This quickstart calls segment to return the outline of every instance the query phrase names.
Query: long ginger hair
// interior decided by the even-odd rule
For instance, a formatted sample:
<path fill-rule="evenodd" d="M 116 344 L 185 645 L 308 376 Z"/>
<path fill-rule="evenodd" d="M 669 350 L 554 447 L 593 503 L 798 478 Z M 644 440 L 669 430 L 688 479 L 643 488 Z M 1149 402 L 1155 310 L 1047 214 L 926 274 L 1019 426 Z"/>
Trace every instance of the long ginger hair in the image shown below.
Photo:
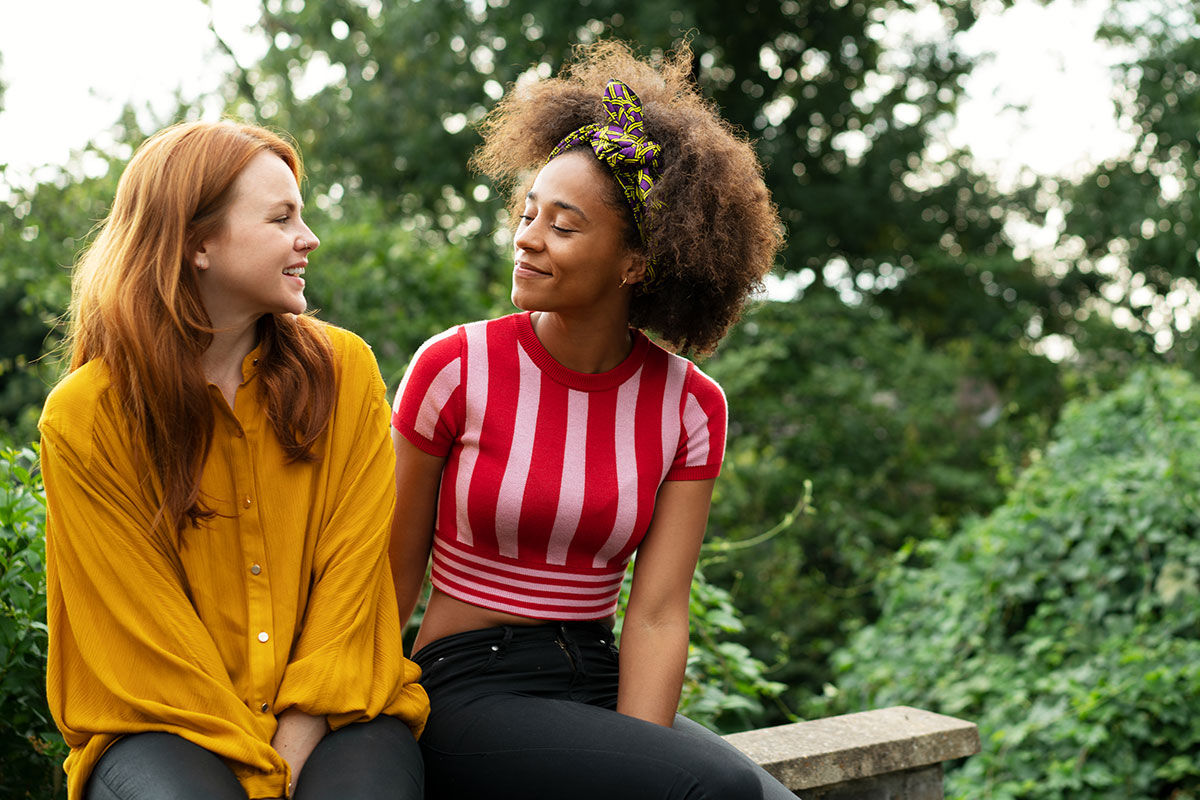
<path fill-rule="evenodd" d="M 212 439 L 215 419 L 200 358 L 212 340 L 211 322 L 201 300 L 192 259 L 201 243 L 221 231 L 236 179 L 254 156 L 265 151 L 279 155 L 300 182 L 304 172 L 296 148 L 275 133 L 255 126 L 225 121 L 180 123 L 157 133 L 141 145 L 120 178 L 112 209 L 94 241 L 79 259 L 74 272 L 68 338 L 71 372 L 95 358 L 104 362 L 132 427 L 163 487 L 159 516 L 168 518 L 178 529 L 213 515 L 200 499 L 200 476 Z M 262 354 L 259 359 L 260 394 L 274 431 L 290 460 L 314 460 L 313 447 L 327 426 L 334 400 L 336 378 L 332 351 L 320 324 L 308 316 L 267 314 L 258 323 Z"/>

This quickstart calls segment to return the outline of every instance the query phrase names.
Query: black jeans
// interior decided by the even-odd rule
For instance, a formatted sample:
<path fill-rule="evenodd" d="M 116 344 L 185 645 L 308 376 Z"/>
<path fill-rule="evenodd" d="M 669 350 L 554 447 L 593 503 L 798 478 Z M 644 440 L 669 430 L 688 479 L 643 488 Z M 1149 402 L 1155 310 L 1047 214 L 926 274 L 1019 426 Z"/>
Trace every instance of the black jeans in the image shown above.
<path fill-rule="evenodd" d="M 421 649 L 414 658 L 424 671 L 421 682 L 430 696 L 431 716 L 420 741 L 426 768 L 426 792 L 430 800 L 457 800 L 461 798 L 575 800 L 794 800 L 792 793 L 716 734 L 679 715 L 671 729 L 616 713 L 618 660 L 611 630 L 596 622 L 496 627 L 448 636 Z"/>
<path fill-rule="evenodd" d="M 423 768 L 420 752 L 408 726 L 394 717 L 380 716 L 370 722 L 350 725 L 325 736 L 306 761 L 294 794 L 295 800 L 420 800 L 423 796 Z M 247 795 L 227 765 L 213 753 L 172 733 L 150 732 L 122 737 L 103 754 L 89 779 L 84 800 L 246 800 Z"/>

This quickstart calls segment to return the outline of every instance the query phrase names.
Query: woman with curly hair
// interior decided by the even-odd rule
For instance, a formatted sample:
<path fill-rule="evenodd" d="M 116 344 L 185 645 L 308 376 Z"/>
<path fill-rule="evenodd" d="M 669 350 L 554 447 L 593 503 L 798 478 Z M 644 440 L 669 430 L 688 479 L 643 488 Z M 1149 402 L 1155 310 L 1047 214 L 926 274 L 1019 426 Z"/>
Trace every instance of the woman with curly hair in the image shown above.
<path fill-rule="evenodd" d="M 784 787 L 714 734 L 676 714 L 687 657 L 690 587 L 724 450 L 727 405 L 718 385 L 677 352 L 712 351 L 770 268 L 783 236 L 753 149 L 701 98 L 690 79 L 690 53 L 685 47 L 656 69 L 620 43 L 603 43 L 584 50 L 561 78 L 516 85 L 485 121 L 476 166 L 516 193 L 512 302 L 524 313 L 460 326 L 431 339 L 417 352 L 399 388 L 393 414 L 398 496 L 391 551 L 402 617 L 414 611 L 432 552 L 432 591 L 413 649 L 431 699 L 431 720 L 421 742 L 431 798 L 791 798 Z M 618 651 L 612 631 L 622 578 L 635 549 L 637 557 Z"/>
<path fill-rule="evenodd" d="M 143 143 L 121 177 L 111 213 L 75 271 L 70 318 L 70 372 L 51 393 L 40 420 L 47 505 L 48 701 L 70 751 L 65 764 L 69 796 L 78 800 L 246 800 L 250 798 L 421 798 L 424 771 L 416 741 L 429 710 L 414 664 L 404 659 L 387 557 L 394 470 L 385 387 L 370 349 L 354 335 L 306 316 L 303 273 L 319 241 L 301 217 L 301 163 L 292 145 L 269 130 L 230 122 L 191 122 L 164 129 Z"/>

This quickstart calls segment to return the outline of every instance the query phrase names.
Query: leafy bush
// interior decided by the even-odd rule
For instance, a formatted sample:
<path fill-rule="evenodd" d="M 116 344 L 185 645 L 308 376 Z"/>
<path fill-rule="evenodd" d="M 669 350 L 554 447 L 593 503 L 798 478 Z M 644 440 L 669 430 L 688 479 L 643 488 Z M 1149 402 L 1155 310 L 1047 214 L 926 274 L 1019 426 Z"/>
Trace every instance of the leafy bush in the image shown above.
<path fill-rule="evenodd" d="M 1138 372 L 1120 389 L 1090 402 L 1072 402 L 1065 410 L 1053 444 L 1020 478 L 1004 504 L 988 517 L 970 523 L 948 541 L 929 541 L 905 552 L 929 558 L 929 568 L 908 568 L 903 555 L 884 583 L 884 615 L 837 655 L 838 693 L 814 710 L 818 713 L 904 703 L 971 719 L 979 723 L 984 750 L 948 776 L 949 796 L 964 798 L 1163 798 L 1190 800 L 1200 793 L 1200 631 L 1200 387 L 1185 373 L 1163 369 Z"/>
<path fill-rule="evenodd" d="M 47 709 L 44 675 L 47 643 L 44 550 L 45 501 L 40 476 L 35 469 L 37 454 L 31 449 L 0 448 L 0 797 L 49 797 L 63 795 L 61 763 L 66 750 Z"/>
<path fill-rule="evenodd" d="M 730 587 L 748 631 L 736 637 L 761 659 L 772 663 L 771 678 L 789 685 L 781 702 L 797 711 L 833 677 L 830 654 L 846 644 L 848 633 L 877 618 L 876 577 L 907 542 L 946 537 L 969 515 L 986 513 L 1004 500 L 1004 473 L 1015 455 L 1046 439 L 1049 418 L 1059 405 L 1059 391 L 1052 364 L 1015 349 L 963 341 L 933 345 L 905 331 L 895 320 L 867 307 L 849 308 L 827 293 L 815 293 L 797 302 L 767 302 L 750 312 L 715 357 L 701 364 L 726 390 L 731 408 L 728 451 L 715 494 L 709 530 L 712 539 L 731 543 L 756 539 L 764 527 L 784 516 L 801 498 L 805 481 L 811 481 L 816 511 L 758 547 L 726 551 L 707 572 L 712 582 Z M 775 707 L 755 724 L 786 721 Z M 791 658 L 774 663 L 781 648 Z"/>
<path fill-rule="evenodd" d="M 753 655 L 745 645 L 731 639 L 729 635 L 743 633 L 745 629 L 740 612 L 734 607 L 731 594 L 726 589 L 708 582 L 702 570 L 697 570 L 692 585 L 690 609 L 692 633 L 680 706 L 681 713 L 720 732 L 735 732 L 754 727 L 755 721 L 763 715 L 765 700 L 779 696 L 786 686 L 767 678 L 767 665 Z"/>
<path fill-rule="evenodd" d="M 730 635 L 742 633 L 744 628 L 740 612 L 734 607 L 730 593 L 723 588 L 708 582 L 702 571 L 707 558 L 703 557 L 693 577 L 689 609 L 690 619 L 690 638 L 686 669 L 678 711 L 693 720 L 721 733 L 742 731 L 754 726 L 752 720 L 763 714 L 764 700 L 777 697 L 787 687 L 766 678 L 767 667 L 743 645 L 731 640 Z M 632 583 L 633 566 L 625 572 L 620 594 L 619 611 L 613 628 L 619 639 Z"/>

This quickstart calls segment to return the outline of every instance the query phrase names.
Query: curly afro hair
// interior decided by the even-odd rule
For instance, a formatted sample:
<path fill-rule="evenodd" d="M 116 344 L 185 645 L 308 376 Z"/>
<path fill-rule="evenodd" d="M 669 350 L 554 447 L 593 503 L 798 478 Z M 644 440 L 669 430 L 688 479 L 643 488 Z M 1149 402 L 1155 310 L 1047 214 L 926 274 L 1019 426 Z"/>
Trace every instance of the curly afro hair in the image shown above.
<path fill-rule="evenodd" d="M 641 99 L 646 134 L 661 145 L 661 173 L 650 193 L 646 217 L 646 243 L 642 243 L 616 180 L 610 176 L 610 204 L 622 210 L 627 224 L 627 241 L 655 261 L 656 278 L 648 292 L 635 292 L 630 309 L 630 325 L 653 332 L 680 352 L 710 353 L 740 315 L 749 296 L 760 288 L 783 241 L 782 225 L 762 176 L 762 168 L 750 143 L 719 115 L 713 104 L 701 96 L 692 79 L 690 47 L 685 43 L 656 66 L 634 55 L 626 43 L 607 41 L 577 48 L 574 59 L 556 78 L 516 83 L 479 126 L 483 140 L 471 163 L 509 194 L 515 220 L 530 182 L 555 146 L 569 133 L 588 124 L 608 121 L 602 101 L 605 86 L 611 78 L 624 81 Z"/>

